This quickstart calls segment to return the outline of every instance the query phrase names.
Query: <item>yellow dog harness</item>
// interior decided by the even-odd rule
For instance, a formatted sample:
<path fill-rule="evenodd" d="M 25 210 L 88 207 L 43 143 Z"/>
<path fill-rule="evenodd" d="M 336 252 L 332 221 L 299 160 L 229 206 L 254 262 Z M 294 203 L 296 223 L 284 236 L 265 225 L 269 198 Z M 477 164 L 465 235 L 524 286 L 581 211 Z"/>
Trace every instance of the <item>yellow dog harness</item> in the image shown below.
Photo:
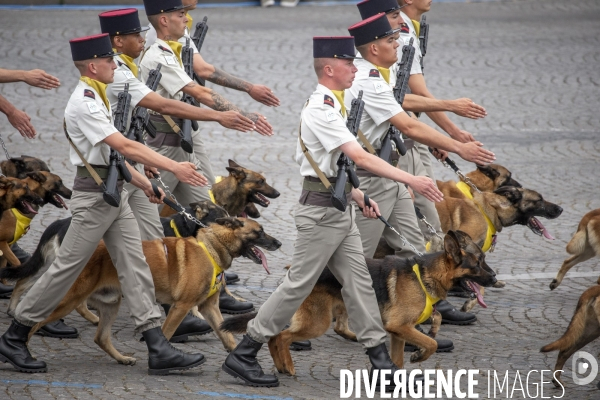
<path fill-rule="evenodd" d="M 486 238 L 483 246 L 481 251 L 486 252 L 491 249 L 492 252 L 495 245 L 496 235 L 496 230 L 492 222 L 481 207 L 477 204 L 487 223 L 488 227 L 486 234 Z M 474 199 L 467 184 L 461 181 L 455 184 L 461 192 L 467 197 L 472 200 Z"/>
<path fill-rule="evenodd" d="M 18 241 L 21 237 L 27 233 L 30 228 L 30 225 L 32 218 L 29 218 L 21 213 L 15 208 L 12 208 L 11 210 L 17 220 L 15 228 L 15 232 L 12 241 L 8 243 L 11 245 Z"/>
<path fill-rule="evenodd" d="M 425 307 L 420 316 L 416 324 L 420 324 L 429 319 L 434 309 L 434 304 L 440 300 L 437 298 L 435 298 L 429 294 L 424 285 L 421 278 L 418 264 L 414 264 L 412 268 L 426 297 L 426 303 Z"/>

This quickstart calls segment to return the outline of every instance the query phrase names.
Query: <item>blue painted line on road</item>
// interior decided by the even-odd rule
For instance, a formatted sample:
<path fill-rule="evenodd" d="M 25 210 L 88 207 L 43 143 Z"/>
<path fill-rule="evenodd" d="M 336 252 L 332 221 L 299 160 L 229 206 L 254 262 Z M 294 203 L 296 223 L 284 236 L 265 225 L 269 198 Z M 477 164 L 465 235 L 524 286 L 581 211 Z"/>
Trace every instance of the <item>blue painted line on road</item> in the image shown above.
<path fill-rule="evenodd" d="M 64 10 L 95 11 L 112 10 L 116 8 L 116 5 L 33 5 L 8 4 L 6 5 L 0 5 L 0 10 Z M 196 8 L 225 8 L 248 7 L 255 7 L 260 6 L 260 1 L 247 1 L 249 2 L 229 3 L 208 3 L 198 4 Z M 300 6 L 325 6 L 352 5 L 358 4 L 359 0 L 341 0 L 339 1 L 334 0 L 330 1 L 303 1 L 298 4 Z M 507 0 L 436 0 L 437 3 L 477 3 L 486 2 L 509 1 Z M 143 9 L 143 5 L 136 4 L 134 5 L 118 5 L 119 8 L 131 7 L 132 8 Z"/>
<path fill-rule="evenodd" d="M 99 384 L 91 384 L 68 382 L 50 382 L 43 380 L 0 380 L 0 382 L 8 384 L 16 384 L 37 385 L 41 385 L 55 387 L 65 387 L 88 388 L 92 388 L 94 389 L 103 388 L 103 385 Z"/>
<path fill-rule="evenodd" d="M 195 393 L 197 394 L 206 396 L 217 397 L 225 397 L 243 399 L 254 399 L 259 400 L 257 399 L 274 400 L 293 400 L 293 398 L 291 397 L 266 396 L 262 395 L 252 395 L 236 393 L 226 392 L 218 392 L 200 391 Z"/>

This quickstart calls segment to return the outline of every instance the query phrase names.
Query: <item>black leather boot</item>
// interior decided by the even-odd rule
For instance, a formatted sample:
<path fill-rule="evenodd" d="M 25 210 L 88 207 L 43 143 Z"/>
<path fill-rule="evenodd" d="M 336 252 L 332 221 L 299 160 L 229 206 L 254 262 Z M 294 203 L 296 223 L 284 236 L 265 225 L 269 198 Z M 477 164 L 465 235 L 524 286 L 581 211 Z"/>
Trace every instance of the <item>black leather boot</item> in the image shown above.
<path fill-rule="evenodd" d="M 225 279 L 226 285 L 229 285 L 240 281 L 240 280 L 237 274 L 228 272 L 225 272 L 224 275 L 225 275 Z"/>
<path fill-rule="evenodd" d="M 290 346 L 290 350 L 299 351 L 303 351 L 312 350 L 311 342 L 308 340 L 305 340 L 301 341 L 296 341 L 291 343 Z"/>
<path fill-rule="evenodd" d="M 372 377 L 375 370 L 390 370 L 391 372 L 386 378 L 391 382 L 386 388 L 386 392 L 393 391 L 395 387 L 393 375 L 400 369 L 392 362 L 387 349 L 386 346 L 383 342 L 382 344 L 367 349 L 366 353 L 369 357 L 372 367 L 369 376 Z M 423 380 L 424 376 L 421 374 L 415 376 L 415 381 Z M 376 387 L 379 388 L 381 381 L 379 373 L 377 377 Z M 409 374 L 407 370 L 407 376 Z"/>
<path fill-rule="evenodd" d="M 241 302 L 237 300 L 226 292 L 223 285 L 219 294 L 219 308 L 221 313 L 228 314 L 242 314 L 250 312 L 254 310 L 254 305 L 250 302 Z"/>
<path fill-rule="evenodd" d="M 442 315 L 442 324 L 462 325 L 466 325 L 474 323 L 477 319 L 476 315 L 472 313 L 468 313 L 459 311 L 446 300 L 441 300 L 435 305 L 435 309 Z"/>
<path fill-rule="evenodd" d="M 151 375 L 166 375 L 171 371 L 175 371 L 186 370 L 203 364 L 206 360 L 202 354 L 188 354 L 172 346 L 166 339 L 160 327 L 156 327 L 145 331 L 142 333 L 149 351 L 149 356 L 148 363 L 149 367 L 148 372 Z"/>
<path fill-rule="evenodd" d="M 443 339 L 439 339 L 435 339 L 438 345 L 436 352 L 438 353 L 443 352 L 451 352 L 454 348 L 453 342 L 451 340 Z M 413 344 L 406 343 L 404 348 L 405 352 L 412 352 L 417 350 L 417 346 L 411 345 Z M 420 333 L 425 333 L 419 324 L 415 327 Z"/>
<path fill-rule="evenodd" d="M 206 321 L 188 313 L 182 321 L 169 341 L 173 343 L 177 343 L 184 342 L 188 340 L 188 336 L 201 335 L 207 334 L 214 331 Z M 166 314 L 168 315 L 171 306 L 167 304 L 162 304 Z"/>
<path fill-rule="evenodd" d="M 65 324 L 63 319 L 50 323 L 40 328 L 35 334 L 42 336 L 57 338 L 64 338 L 62 339 L 71 338 L 78 338 L 78 333 L 77 329 L 69 326 Z"/>
<path fill-rule="evenodd" d="M 244 335 L 242 340 L 238 345 L 227 357 L 222 366 L 222 370 L 235 377 L 241 378 L 247 385 L 257 387 L 274 387 L 279 386 L 279 381 L 276 375 L 265 375 L 260 365 L 256 359 L 257 354 L 263 344 L 252 339 L 247 335 Z"/>
<path fill-rule="evenodd" d="M 0 299 L 9 299 L 12 294 L 14 287 L 15 286 L 5 285 L 0 282 Z"/>
<path fill-rule="evenodd" d="M 15 369 L 21 372 L 33 373 L 42 372 L 47 372 L 47 367 L 45 362 L 36 360 L 32 358 L 27 346 L 28 336 L 32 328 L 21 324 L 14 320 L 9 328 L 0 339 L 0 361 L 12 364 Z"/>

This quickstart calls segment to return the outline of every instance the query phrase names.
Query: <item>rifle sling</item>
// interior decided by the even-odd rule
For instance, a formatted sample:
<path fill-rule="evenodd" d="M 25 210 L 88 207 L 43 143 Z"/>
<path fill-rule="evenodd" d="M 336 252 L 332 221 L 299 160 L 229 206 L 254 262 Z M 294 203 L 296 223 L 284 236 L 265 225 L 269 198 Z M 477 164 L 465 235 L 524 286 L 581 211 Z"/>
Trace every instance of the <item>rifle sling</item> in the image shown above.
<path fill-rule="evenodd" d="M 170 116 L 166 115 L 162 115 L 165 120 L 169 125 L 174 132 L 181 135 L 182 134 L 181 131 L 180 127 L 178 126 Z"/>
<path fill-rule="evenodd" d="M 360 129 L 358 129 L 357 134 L 357 135 L 360 140 L 364 145 L 368 152 L 373 155 L 376 155 L 376 151 Z"/>
<path fill-rule="evenodd" d="M 301 137 L 301 123 L 300 121 L 299 132 L 299 141 L 301 148 L 305 156 L 309 162 L 311 166 L 323 184 L 328 190 L 332 190 L 332 186 L 331 184 L 325 175 L 320 169 L 318 165 L 314 160 L 310 154 L 303 141 Z M 307 106 L 309 102 L 307 101 L 304 106 L 303 109 Z"/>
<path fill-rule="evenodd" d="M 103 186 L 104 184 L 102 180 L 98 174 L 85 158 L 71 139 L 67 131 L 66 125 L 66 121 L 67 120 L 63 119 L 63 126 L 65 134 L 70 144 L 76 152 L 84 164 L 90 175 L 94 180 L 98 186 Z"/>

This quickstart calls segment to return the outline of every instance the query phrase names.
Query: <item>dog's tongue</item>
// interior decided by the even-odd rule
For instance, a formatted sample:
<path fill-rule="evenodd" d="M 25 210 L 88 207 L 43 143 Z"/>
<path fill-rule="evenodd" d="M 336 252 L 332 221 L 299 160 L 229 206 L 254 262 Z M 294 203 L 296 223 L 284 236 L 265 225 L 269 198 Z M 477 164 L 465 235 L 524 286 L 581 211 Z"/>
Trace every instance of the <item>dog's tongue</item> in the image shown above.
<path fill-rule="evenodd" d="M 62 206 L 64 209 L 68 210 L 68 208 L 66 204 L 59 195 L 54 195 L 55 200 L 59 202 Z"/>
<path fill-rule="evenodd" d="M 244 211 L 243 210 L 239 216 L 240 217 L 244 218 L 248 218 L 247 213 Z"/>
<path fill-rule="evenodd" d="M 270 274 L 270 269 L 269 271 L 267 260 L 265 254 L 257 247 L 252 248 L 259 257 L 261 259 L 262 265 L 268 274 Z"/>
<path fill-rule="evenodd" d="M 544 237 L 549 240 L 555 240 L 555 239 L 548 231 L 541 222 L 541 221 L 534 217 L 532 217 L 532 218 L 536 224 L 537 224 L 539 229 L 541 230 Z"/>
<path fill-rule="evenodd" d="M 475 292 L 479 305 L 484 308 L 487 308 L 487 306 L 483 299 L 483 297 L 480 291 L 480 286 L 476 283 L 469 281 L 468 283 L 471 289 Z"/>
<path fill-rule="evenodd" d="M 33 214 L 38 214 L 38 212 L 34 209 L 31 206 L 29 202 L 25 201 L 23 201 L 23 203 L 28 212 L 28 213 Z"/>

